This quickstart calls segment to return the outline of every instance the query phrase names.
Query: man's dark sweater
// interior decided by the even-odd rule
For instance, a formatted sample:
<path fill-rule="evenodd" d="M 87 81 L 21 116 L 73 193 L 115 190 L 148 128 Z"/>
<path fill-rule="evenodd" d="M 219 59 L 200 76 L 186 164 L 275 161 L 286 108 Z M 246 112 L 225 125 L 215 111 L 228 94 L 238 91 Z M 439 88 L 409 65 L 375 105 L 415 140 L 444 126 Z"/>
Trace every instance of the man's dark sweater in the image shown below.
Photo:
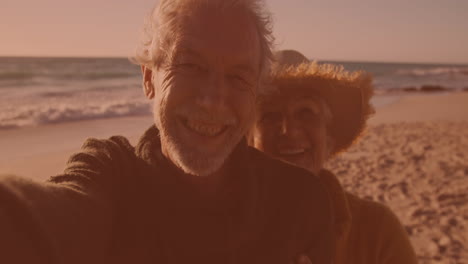
<path fill-rule="evenodd" d="M 329 263 L 332 257 L 331 215 L 326 191 L 315 177 L 303 170 L 267 157 L 242 143 L 237 147 L 227 163 L 229 173 L 225 178 L 215 180 L 217 188 L 213 191 L 205 185 L 213 184 L 212 180 L 183 174 L 164 158 L 161 152 L 157 128 L 152 127 L 144 134 L 136 148 L 132 147 L 124 137 L 113 137 L 107 140 L 87 140 L 79 153 L 71 157 L 63 174 L 51 178 L 48 183 L 36 183 L 15 177 L 3 177 L 0 183 L 0 262 L 9 263 L 231 263 L 287 263 L 300 253 L 307 252 L 313 263 Z"/>

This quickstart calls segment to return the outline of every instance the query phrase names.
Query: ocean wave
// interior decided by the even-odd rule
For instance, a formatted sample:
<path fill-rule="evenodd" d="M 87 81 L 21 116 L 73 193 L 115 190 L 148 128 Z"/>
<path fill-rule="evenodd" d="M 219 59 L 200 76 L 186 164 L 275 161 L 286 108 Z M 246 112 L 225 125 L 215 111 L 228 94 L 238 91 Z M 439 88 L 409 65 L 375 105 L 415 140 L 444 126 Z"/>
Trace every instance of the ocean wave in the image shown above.
<path fill-rule="evenodd" d="M 90 81 L 94 80 L 115 79 L 130 78 L 135 77 L 139 77 L 139 73 L 127 72 L 110 72 L 106 73 L 100 72 L 89 72 L 91 73 L 69 74 L 65 74 L 54 76 L 55 79 L 62 80 L 90 80 Z"/>
<path fill-rule="evenodd" d="M 111 93 L 116 94 L 114 93 L 129 91 L 134 90 L 139 92 L 138 87 L 139 89 L 139 84 L 125 84 L 119 85 L 115 84 L 117 85 L 112 85 L 92 86 L 88 88 L 80 87 L 80 89 L 76 89 L 70 88 L 69 90 L 55 91 L 48 91 L 47 89 L 44 91 L 38 92 L 38 96 L 42 98 L 61 98 L 75 96 L 94 93 L 92 94 L 97 97 L 107 96 Z"/>
<path fill-rule="evenodd" d="M 110 91 L 121 90 L 136 89 L 140 88 L 141 84 L 138 82 L 133 83 L 132 81 L 132 83 L 122 84 L 101 85 L 99 86 L 91 86 L 91 87 L 86 89 L 87 92 L 91 91 L 104 92 Z"/>
<path fill-rule="evenodd" d="M 424 76 L 428 76 L 449 75 L 468 75 L 468 67 L 456 67 L 452 66 L 450 67 L 440 67 L 424 68 L 402 69 L 397 71 L 397 74 L 402 75 L 407 75 L 423 77 Z"/>
<path fill-rule="evenodd" d="M 45 78 L 51 80 L 56 80 L 60 81 L 67 80 L 90 81 L 99 80 L 114 79 L 135 78 L 140 76 L 137 71 L 133 72 L 96 72 L 74 73 L 56 73 L 30 72 L 26 72 L 19 71 L 15 72 L 0 72 L 0 82 L 9 81 L 13 81 L 22 82 L 32 80 L 36 78 Z"/>
<path fill-rule="evenodd" d="M 6 72 L 0 72 L 0 81 L 10 81 L 19 80 L 21 81 L 26 80 L 30 80 L 34 78 L 35 76 L 35 74 L 31 72 L 15 71 L 8 71 Z"/>
<path fill-rule="evenodd" d="M 151 114 L 150 104 L 137 101 L 132 102 L 114 102 L 105 104 L 80 106 L 57 105 L 53 106 L 24 107 L 19 109 L 15 109 L 15 112 L 7 115 L 0 116 L 0 129 L 9 129 L 29 126 L 33 126 L 49 124 L 54 124 L 77 121 L 101 119 L 109 118 L 135 116 L 143 116 Z"/>
<path fill-rule="evenodd" d="M 52 91 L 50 92 L 43 92 L 39 94 L 40 97 L 51 98 L 57 98 L 68 97 L 74 94 L 74 92 L 72 91 L 64 91 L 59 92 Z"/>
<path fill-rule="evenodd" d="M 457 89 L 457 88 L 443 86 L 441 85 L 423 85 L 419 86 L 409 86 L 395 87 L 383 89 L 377 89 L 377 93 L 382 94 L 390 94 L 423 93 L 444 93 L 459 92 L 463 91 L 467 92 L 468 91 L 468 87 L 462 88 Z"/>
<path fill-rule="evenodd" d="M 8 88 L 12 88 L 27 87 L 27 88 L 41 86 L 39 85 L 43 85 L 43 83 L 38 81 L 34 81 L 33 79 L 29 79 L 27 80 L 25 79 L 20 81 L 16 80 L 8 80 L 0 81 L 0 89 Z"/>

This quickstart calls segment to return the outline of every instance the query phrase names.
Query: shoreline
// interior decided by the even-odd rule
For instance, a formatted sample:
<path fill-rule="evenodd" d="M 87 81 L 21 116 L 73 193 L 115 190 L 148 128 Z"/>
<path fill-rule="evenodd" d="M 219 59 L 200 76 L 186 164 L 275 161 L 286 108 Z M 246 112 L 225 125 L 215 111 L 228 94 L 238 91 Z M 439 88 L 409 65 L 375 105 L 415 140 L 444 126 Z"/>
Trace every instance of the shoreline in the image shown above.
<path fill-rule="evenodd" d="M 0 146 L 2 146 L 0 153 L 0 174 L 13 174 L 38 180 L 44 180 L 51 176 L 61 173 L 70 155 L 78 151 L 85 140 L 91 137 L 101 139 L 105 139 L 115 135 L 121 135 L 127 137 L 132 144 L 136 144 L 140 136 L 148 127 L 152 125 L 152 116 L 145 116 L 141 117 L 127 117 L 71 122 L 59 124 L 49 124 L 43 126 L 4 130 L 0 131 Z"/>

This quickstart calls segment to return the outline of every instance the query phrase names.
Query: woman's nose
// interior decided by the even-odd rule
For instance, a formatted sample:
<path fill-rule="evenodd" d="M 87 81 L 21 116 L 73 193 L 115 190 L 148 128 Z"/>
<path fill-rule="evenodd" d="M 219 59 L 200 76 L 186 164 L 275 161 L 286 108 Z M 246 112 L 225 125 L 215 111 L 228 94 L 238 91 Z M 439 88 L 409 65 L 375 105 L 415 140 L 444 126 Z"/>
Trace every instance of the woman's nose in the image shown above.
<path fill-rule="evenodd" d="M 281 124 L 281 134 L 285 136 L 296 136 L 300 131 L 300 129 L 297 123 L 298 122 L 296 122 L 290 118 L 286 117 L 283 117 Z"/>

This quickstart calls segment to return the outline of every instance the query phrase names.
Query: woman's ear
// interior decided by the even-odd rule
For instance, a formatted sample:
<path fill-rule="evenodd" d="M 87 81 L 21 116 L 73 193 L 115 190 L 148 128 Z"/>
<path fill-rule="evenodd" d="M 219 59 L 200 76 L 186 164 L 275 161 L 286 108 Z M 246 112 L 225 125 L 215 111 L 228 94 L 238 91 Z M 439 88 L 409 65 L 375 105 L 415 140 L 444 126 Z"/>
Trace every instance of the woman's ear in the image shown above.
<path fill-rule="evenodd" d="M 152 69 L 149 68 L 143 65 L 142 64 L 141 69 L 143 77 L 143 88 L 145 96 L 149 99 L 153 99 L 155 95 L 155 88 L 153 82 L 153 73 Z"/>

